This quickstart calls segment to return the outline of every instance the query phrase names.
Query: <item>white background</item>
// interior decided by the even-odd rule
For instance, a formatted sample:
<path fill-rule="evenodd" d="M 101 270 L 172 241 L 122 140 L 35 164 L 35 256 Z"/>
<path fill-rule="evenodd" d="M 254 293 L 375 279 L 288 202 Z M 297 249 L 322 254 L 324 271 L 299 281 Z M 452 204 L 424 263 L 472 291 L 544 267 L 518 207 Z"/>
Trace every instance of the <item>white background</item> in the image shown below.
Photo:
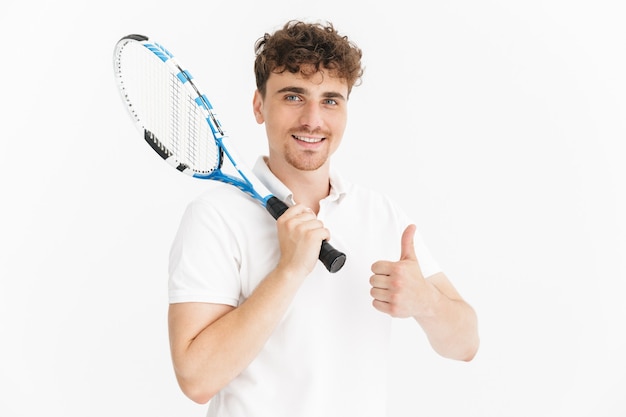
<path fill-rule="evenodd" d="M 420 330 L 410 320 L 397 320 L 390 416 L 473 416 L 477 417 L 626 416 L 626 305 L 624 295 L 626 272 L 626 150 L 626 14 L 621 0 L 438 1 L 370 0 L 172 2 L 156 1 L 36 2 L 4 1 L 0 11 L 2 50 L 1 81 L 0 328 L 0 416 L 203 416 L 206 408 L 188 401 L 176 386 L 170 362 L 166 328 L 166 271 L 169 246 L 184 207 L 206 184 L 176 173 L 146 147 L 123 109 L 113 78 L 111 58 L 115 41 L 128 33 L 142 33 L 162 42 L 191 70 L 210 97 L 248 165 L 265 149 L 264 129 L 256 124 L 251 113 L 253 42 L 291 18 L 331 21 L 364 50 L 365 78 L 351 95 L 349 128 L 334 163 L 353 179 L 387 192 L 418 218 L 420 231 L 448 275 L 478 312 L 482 346 L 473 363 L 445 361 L 432 352 Z"/>

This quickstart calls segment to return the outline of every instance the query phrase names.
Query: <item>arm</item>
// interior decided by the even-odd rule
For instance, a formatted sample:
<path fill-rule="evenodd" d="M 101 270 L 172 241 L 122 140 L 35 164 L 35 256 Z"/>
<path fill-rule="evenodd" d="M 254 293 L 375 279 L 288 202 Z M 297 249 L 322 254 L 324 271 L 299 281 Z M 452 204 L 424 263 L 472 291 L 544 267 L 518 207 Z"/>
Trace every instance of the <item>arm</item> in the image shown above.
<path fill-rule="evenodd" d="M 394 317 L 413 317 L 420 325 L 425 332 L 433 349 L 442 356 L 449 358 L 468 361 L 474 357 L 478 349 L 479 343 L 476 314 L 472 307 L 464 301 L 444 273 L 438 273 L 424 279 L 413 246 L 415 226 L 411 225 L 405 231 L 402 237 L 402 250 L 400 260 L 396 262 L 388 261 L 380 261 L 372 265 L 373 275 L 370 280 L 372 287 L 371 294 L 374 299 L 373 307 Z"/>
<path fill-rule="evenodd" d="M 444 357 L 466 361 L 470 361 L 476 355 L 479 345 L 479 340 L 476 313 L 470 305 L 463 300 L 444 273 L 438 273 L 426 279 L 426 284 L 431 287 L 432 301 L 420 312 L 413 316 L 423 329 L 435 351 Z"/>
<path fill-rule="evenodd" d="M 170 305 L 169 318 L 170 345 L 175 374 L 182 391 L 190 398 L 199 403 L 205 403 L 234 378 L 256 357 L 275 328 L 282 318 L 301 284 L 316 264 L 322 240 L 330 238 L 328 232 L 311 211 L 301 206 L 293 206 L 279 218 L 277 224 L 281 253 L 279 264 L 258 286 L 247 300 L 237 308 L 226 305 L 202 303 L 183 303 Z"/>

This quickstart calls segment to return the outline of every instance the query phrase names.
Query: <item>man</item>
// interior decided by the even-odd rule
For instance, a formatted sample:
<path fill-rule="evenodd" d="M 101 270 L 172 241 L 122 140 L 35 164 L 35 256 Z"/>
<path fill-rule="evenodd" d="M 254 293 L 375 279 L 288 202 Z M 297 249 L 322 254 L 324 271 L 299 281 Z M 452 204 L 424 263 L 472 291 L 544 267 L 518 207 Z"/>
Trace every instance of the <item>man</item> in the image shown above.
<path fill-rule="evenodd" d="M 471 361 L 478 348 L 477 320 L 473 309 L 464 301 L 430 255 L 409 218 L 386 197 L 345 181 L 330 166 L 331 156 L 341 143 L 347 119 L 347 102 L 351 90 L 362 78 L 361 50 L 329 25 L 289 22 L 282 29 L 257 40 L 255 67 L 257 86 L 253 100 L 253 111 L 258 124 L 265 124 L 269 153 L 258 160 L 253 170 L 275 195 L 291 206 L 276 222 L 260 205 L 232 186 L 216 183 L 187 208 L 172 248 L 170 262 L 170 300 L 169 323 L 172 356 L 177 380 L 184 393 L 199 404 L 211 401 L 208 415 L 224 417 L 384 416 L 388 357 L 387 350 L 392 317 L 413 317 L 425 332 L 434 350 L 444 357 Z M 347 254 L 346 265 L 336 274 L 329 273 L 317 259 L 323 239 Z"/>

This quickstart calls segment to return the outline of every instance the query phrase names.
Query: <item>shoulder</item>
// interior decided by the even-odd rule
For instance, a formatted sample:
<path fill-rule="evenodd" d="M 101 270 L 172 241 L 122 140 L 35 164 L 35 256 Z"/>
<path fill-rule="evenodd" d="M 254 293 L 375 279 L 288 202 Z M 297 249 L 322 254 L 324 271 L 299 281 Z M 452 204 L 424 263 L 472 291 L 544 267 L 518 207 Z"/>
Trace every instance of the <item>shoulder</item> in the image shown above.
<path fill-rule="evenodd" d="M 179 225 L 179 235 L 188 236 L 219 236 L 223 238 L 240 234 L 260 223 L 270 222 L 272 218 L 258 201 L 231 185 L 214 181 L 207 181 L 207 188 L 188 203 L 183 212 Z"/>
<path fill-rule="evenodd" d="M 207 186 L 205 190 L 194 198 L 187 206 L 187 210 L 198 214 L 205 213 L 210 213 L 217 214 L 229 217 L 241 214 L 251 214 L 258 211 L 261 212 L 264 210 L 258 201 L 253 198 L 232 185 L 214 181 L 207 181 Z"/>

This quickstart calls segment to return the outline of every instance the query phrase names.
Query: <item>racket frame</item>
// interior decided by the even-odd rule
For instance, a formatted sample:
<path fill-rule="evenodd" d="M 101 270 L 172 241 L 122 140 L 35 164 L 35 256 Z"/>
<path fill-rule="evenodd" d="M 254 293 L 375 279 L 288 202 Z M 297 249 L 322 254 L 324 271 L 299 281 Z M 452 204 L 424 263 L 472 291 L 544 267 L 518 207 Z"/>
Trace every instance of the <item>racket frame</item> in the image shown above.
<path fill-rule="evenodd" d="M 289 208 L 285 203 L 273 195 L 261 181 L 244 165 L 236 163 L 240 159 L 230 141 L 217 117 L 213 107 L 207 97 L 200 91 L 191 75 L 165 47 L 158 43 L 150 41 L 148 37 L 138 34 L 130 34 L 120 39 L 115 46 L 114 55 L 114 70 L 119 91 L 128 111 L 136 126 L 143 134 L 144 138 L 151 148 L 169 164 L 181 172 L 199 179 L 217 180 L 235 186 L 259 202 L 276 220 Z M 125 93 L 124 77 L 122 73 L 120 61 L 125 47 L 132 42 L 139 43 L 167 66 L 170 73 L 176 76 L 195 102 L 210 127 L 218 151 L 216 167 L 209 172 L 200 172 L 181 162 L 175 154 L 170 150 L 145 126 Z M 327 269 L 332 273 L 339 271 L 344 265 L 346 258 L 345 254 L 337 250 L 325 240 L 322 243 L 319 258 Z M 226 158 L 241 178 L 223 172 L 222 167 Z"/>

